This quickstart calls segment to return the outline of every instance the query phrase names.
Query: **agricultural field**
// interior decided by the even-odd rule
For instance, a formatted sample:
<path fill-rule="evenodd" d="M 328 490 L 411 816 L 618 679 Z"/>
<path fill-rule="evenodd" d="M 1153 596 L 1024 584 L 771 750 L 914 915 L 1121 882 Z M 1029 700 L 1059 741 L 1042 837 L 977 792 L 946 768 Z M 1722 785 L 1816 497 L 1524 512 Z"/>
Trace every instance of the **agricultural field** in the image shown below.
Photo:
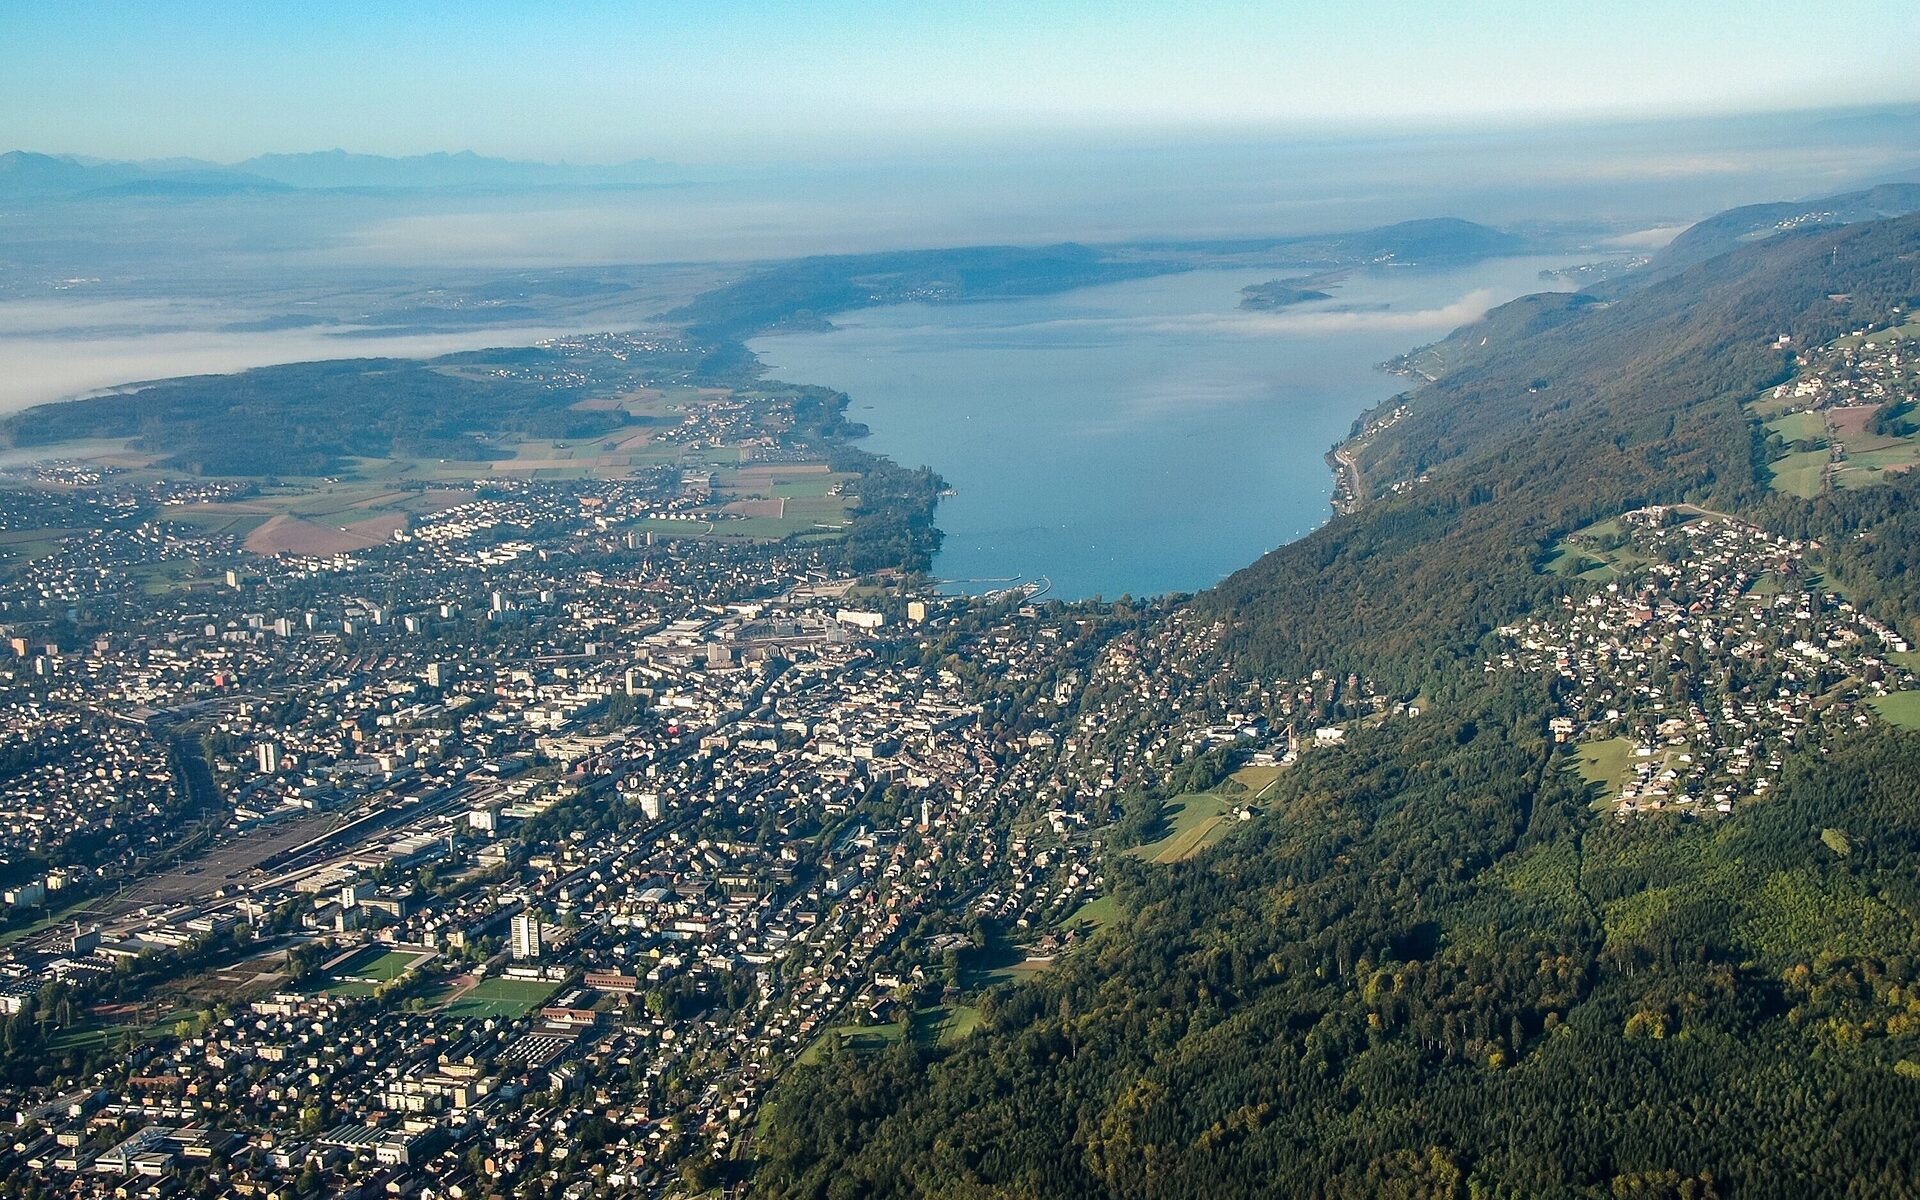
<path fill-rule="evenodd" d="M 1857 451 L 1852 443 L 1848 444 L 1843 461 L 1836 468 L 1833 475 L 1835 487 L 1847 489 L 1865 487 L 1884 482 L 1887 475 L 1911 469 L 1920 463 L 1920 438 L 1910 436 L 1898 439 L 1874 438 L 1871 445 L 1862 445 Z"/>
<path fill-rule="evenodd" d="M 1806 499 L 1813 499 L 1824 490 L 1827 468 L 1831 459 L 1830 450 L 1820 449 L 1789 454 L 1768 464 L 1772 475 L 1770 485 L 1773 489 Z"/>
<path fill-rule="evenodd" d="M 847 523 L 849 506 L 858 497 L 851 492 L 859 483 L 858 475 L 831 472 L 824 463 L 749 465 L 715 471 L 714 498 L 728 519 L 714 522 L 713 532 L 719 536 L 773 538 L 816 532 L 836 532 Z"/>
<path fill-rule="evenodd" d="M 67 538 L 86 531 L 70 528 L 48 528 L 0 532 L 0 567 L 28 563 L 55 553 Z"/>
<path fill-rule="evenodd" d="M 208 533 L 239 536 L 246 551 L 257 554 L 289 553 L 323 555 L 360 550 L 389 541 L 414 515 L 435 512 L 471 500 L 472 492 L 452 488 L 400 489 L 385 481 L 361 482 L 319 480 L 308 483 L 282 483 L 257 495 L 229 501 L 166 505 L 155 514 L 159 519 L 197 526 Z"/>
<path fill-rule="evenodd" d="M 1810 499 L 1826 491 L 1874 486 L 1893 474 L 1920 466 L 1920 430 L 1912 419 L 1911 404 L 1920 375 L 1916 375 L 1911 354 L 1901 355 L 1920 333 L 1920 323 L 1909 315 L 1898 327 L 1854 334 L 1807 352 L 1792 383 L 1775 388 L 1749 406 L 1748 412 L 1789 447 L 1815 447 L 1791 450 L 1771 463 L 1773 489 Z"/>
<path fill-rule="evenodd" d="M 1278 765 L 1264 766 L 1249 765 L 1236 770 L 1230 778 L 1233 782 L 1246 789 L 1250 801 L 1256 803 L 1265 799 L 1287 768 Z"/>

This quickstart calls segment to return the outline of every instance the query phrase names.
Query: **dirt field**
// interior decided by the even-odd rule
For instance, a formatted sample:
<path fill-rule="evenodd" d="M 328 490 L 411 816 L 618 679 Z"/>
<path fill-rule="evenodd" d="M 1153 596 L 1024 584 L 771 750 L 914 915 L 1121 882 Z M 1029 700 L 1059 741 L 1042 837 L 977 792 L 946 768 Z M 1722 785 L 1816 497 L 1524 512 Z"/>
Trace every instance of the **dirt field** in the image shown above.
<path fill-rule="evenodd" d="M 391 540 L 393 533 L 405 526 L 407 518 L 404 513 L 390 513 L 364 519 L 342 527 L 332 527 L 286 515 L 276 516 L 252 531 L 243 542 L 243 548 L 252 553 L 263 555 L 286 553 L 305 555 L 328 555 L 365 549 Z"/>
<path fill-rule="evenodd" d="M 1842 438 L 1856 438 L 1863 435 L 1869 422 L 1874 414 L 1880 408 L 1877 404 L 1863 406 L 1837 407 L 1827 410 L 1827 416 L 1836 435 Z"/>
<path fill-rule="evenodd" d="M 786 502 L 784 498 L 744 499 L 731 502 L 724 506 L 723 512 L 750 517 L 768 517 L 778 519 L 785 517 Z"/>

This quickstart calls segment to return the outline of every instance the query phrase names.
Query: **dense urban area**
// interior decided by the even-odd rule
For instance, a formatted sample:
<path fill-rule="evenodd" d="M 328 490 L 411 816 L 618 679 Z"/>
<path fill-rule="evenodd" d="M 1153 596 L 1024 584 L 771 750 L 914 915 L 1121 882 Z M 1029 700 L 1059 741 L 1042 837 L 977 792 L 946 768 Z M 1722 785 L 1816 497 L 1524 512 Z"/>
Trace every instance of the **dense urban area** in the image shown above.
<path fill-rule="evenodd" d="M 1332 684 L 1203 697 L 1163 678 L 1164 723 L 1138 703 L 1142 658 L 1170 653 L 1140 612 L 1032 601 L 1039 584 L 958 597 L 896 568 L 849 576 L 804 537 L 724 536 L 744 517 L 705 468 L 651 464 L 542 480 L 543 469 L 396 485 L 404 505 L 370 519 L 385 539 L 275 509 L 273 484 L 178 476 L 139 455 L 103 461 L 53 458 L 14 470 L 0 503 L 13 561 L 0 603 L 6 626 L 4 823 L 8 1106 L 20 1116 L 15 1161 L 79 1194 L 303 1194 L 315 1188 L 478 1196 L 569 1179 L 568 1194 L 655 1192 L 714 1180 L 751 1137 L 770 1084 L 795 1060 L 878 1037 L 964 1037 L 983 989 L 1044 968 L 1092 924 L 1078 915 L 1101 897 L 1103 841 L 1124 807 L 1147 839 L 1138 798 L 1174 765 L 1234 746 L 1269 767 L 1293 754 L 1293 716 L 1335 696 Z M 858 506 L 862 475 L 831 472 L 790 438 L 781 401 L 686 389 L 654 445 L 691 446 Z M 274 531 L 336 546 L 248 552 Z M 1244 803 L 1207 821 L 1208 836 L 1254 811 Z M 543 366 L 543 385 L 584 382 Z M 556 352 L 605 356 L 590 339 Z"/>

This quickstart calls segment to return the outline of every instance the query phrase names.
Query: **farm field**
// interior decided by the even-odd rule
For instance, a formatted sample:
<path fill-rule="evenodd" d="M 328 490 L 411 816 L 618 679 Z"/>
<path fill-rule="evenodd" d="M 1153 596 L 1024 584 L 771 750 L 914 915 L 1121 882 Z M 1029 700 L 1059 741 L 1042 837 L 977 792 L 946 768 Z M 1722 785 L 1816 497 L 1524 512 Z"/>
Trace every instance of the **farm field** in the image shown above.
<path fill-rule="evenodd" d="M 384 481 L 361 483 L 314 481 L 310 483 L 284 484 L 259 495 L 228 501 L 167 505 L 158 512 L 159 519 L 195 525 L 209 533 L 241 537 L 244 549 L 257 554 L 291 553 L 323 555 L 359 550 L 388 541 L 414 515 L 438 511 L 471 500 L 472 492 L 449 488 L 399 489 Z"/>
<path fill-rule="evenodd" d="M 46 528 L 48 529 L 16 530 L 0 533 L 0 564 L 28 563 L 56 552 L 66 540 L 85 531 L 71 528 Z"/>
<path fill-rule="evenodd" d="M 1850 444 L 1843 461 L 1834 472 L 1835 487 L 1858 488 L 1884 482 L 1887 475 L 1910 469 L 1920 462 L 1920 440 L 1907 439 L 1875 439 L 1888 444 L 1855 452 Z"/>
<path fill-rule="evenodd" d="M 1771 485 L 1774 489 L 1805 499 L 1812 499 L 1820 494 L 1823 488 L 1826 469 L 1831 457 L 1829 450 L 1821 449 L 1789 454 L 1768 464 L 1772 474 Z"/>
<path fill-rule="evenodd" d="M 1287 769 L 1283 766 L 1274 765 L 1270 766 L 1246 766 L 1235 771 L 1231 777 L 1233 781 L 1246 789 L 1250 800 L 1256 802 L 1265 798 L 1270 790 Z"/>

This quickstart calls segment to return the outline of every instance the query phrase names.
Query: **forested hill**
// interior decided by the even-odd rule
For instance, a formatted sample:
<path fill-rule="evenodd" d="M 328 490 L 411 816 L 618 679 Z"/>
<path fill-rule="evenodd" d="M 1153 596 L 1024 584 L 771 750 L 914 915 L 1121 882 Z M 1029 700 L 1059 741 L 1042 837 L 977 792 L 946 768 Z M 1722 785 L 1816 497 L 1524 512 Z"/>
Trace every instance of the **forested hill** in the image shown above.
<path fill-rule="evenodd" d="M 1483 634 L 1548 595 L 1556 584 L 1534 570 L 1546 544 L 1597 519 L 1649 503 L 1703 499 L 1724 507 L 1757 503 L 1764 489 L 1756 430 L 1738 406 L 1780 379 L 1788 366 L 1778 336 L 1817 345 L 1920 294 L 1920 216 L 1796 232 L 1717 258 L 1612 304 L 1514 302 L 1452 339 L 1477 347 L 1456 369 L 1413 393 L 1408 415 L 1372 438 L 1358 460 L 1377 499 L 1357 517 L 1343 517 L 1235 574 L 1196 603 L 1229 623 L 1229 641 L 1242 668 L 1276 671 L 1332 666 L 1415 686 L 1434 663 L 1457 657 Z M 1425 477 L 1395 496 L 1391 484 Z"/>
<path fill-rule="evenodd" d="M 662 317 L 682 324 L 696 337 L 716 340 L 746 338 L 772 330 L 820 328 L 832 315 L 858 308 L 911 301 L 941 303 L 1040 296 L 1096 285 L 1211 266 L 1276 266 L 1322 270 L 1390 260 L 1403 265 L 1455 265 L 1530 249 L 1528 241 L 1486 226 L 1453 218 L 1433 218 L 1350 232 L 1230 241 L 1148 242 L 1094 247 L 1070 243 L 1041 247 L 992 246 L 809 257 L 768 266 L 704 293 Z"/>
<path fill-rule="evenodd" d="M 1546 728 L 1559 685 L 1534 674 L 1481 670 L 1469 652 L 1487 627 L 1576 585 L 1534 573 L 1547 539 L 1623 508 L 1692 495 L 1831 547 L 1823 566 L 1908 630 L 1920 609 L 1905 564 L 1920 561 L 1920 481 L 1907 478 L 1813 504 L 1763 492 L 1752 427 L 1737 405 L 1781 374 L 1778 333 L 1815 342 L 1879 305 L 1920 299 L 1920 220 L 1785 236 L 1701 265 L 1636 297 L 1549 320 L 1436 385 L 1447 404 L 1391 451 L 1433 471 L 1429 482 L 1372 504 L 1242 572 L 1194 604 L 1226 625 L 1220 668 L 1253 674 L 1350 665 L 1427 699 L 1419 718 L 1353 726 L 1343 749 L 1305 754 L 1262 801 L 1263 815 L 1184 864 L 1109 859 L 1112 916 L 1102 930 L 1028 983 L 998 985 L 979 998 L 980 1027 L 955 1044 L 833 1054 L 785 1076 L 755 1150 L 757 1195 L 800 1198 L 1565 1197 L 1683 1199 L 1920 1194 L 1920 737 L 1865 718 L 1841 720 L 1818 752 L 1801 743 L 1785 755 L 1778 787 L 1720 819 L 1605 814 Z M 1686 697 L 1686 663 L 1654 676 Z"/>
<path fill-rule="evenodd" d="M 1646 267 L 1600 285 L 1596 291 L 1603 295 L 1618 295 L 1672 275 L 1694 265 L 1750 243 L 1796 229 L 1817 225 L 1834 225 L 1900 216 L 1920 211 L 1920 183 L 1893 183 L 1808 201 L 1763 203 L 1733 208 L 1691 225 L 1662 249 Z"/>

